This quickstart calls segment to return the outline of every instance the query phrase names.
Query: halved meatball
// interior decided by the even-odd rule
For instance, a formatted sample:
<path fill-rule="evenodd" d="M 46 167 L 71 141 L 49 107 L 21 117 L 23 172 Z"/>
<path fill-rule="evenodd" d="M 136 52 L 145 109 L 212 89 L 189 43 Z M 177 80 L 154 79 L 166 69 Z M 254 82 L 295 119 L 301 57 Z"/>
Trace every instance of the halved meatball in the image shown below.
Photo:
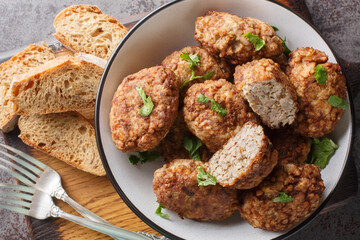
<path fill-rule="evenodd" d="M 271 143 L 264 133 L 263 128 L 259 125 L 249 122 L 248 121 L 234 137 L 230 138 L 226 144 L 210 158 L 209 163 L 210 174 L 216 177 L 219 184 L 225 187 L 228 187 L 240 189 L 249 189 L 259 185 L 262 180 L 271 173 L 271 172 L 276 165 L 278 156 L 277 152 L 273 147 Z"/>
<path fill-rule="evenodd" d="M 233 84 L 222 79 L 216 81 L 208 80 L 203 83 L 193 84 L 186 93 L 183 110 L 185 122 L 192 133 L 196 136 L 208 147 L 210 151 L 215 152 L 221 148 L 226 143 L 228 139 L 235 135 L 240 129 L 243 124 L 249 121 L 256 121 L 255 114 L 250 110 L 245 101 L 240 95 Z M 222 116 L 216 111 L 212 109 L 214 104 L 209 100 L 213 100 L 223 108 L 226 112 L 226 114 Z M 197 100 L 201 94 L 208 98 L 208 103 L 201 102 Z"/>
<path fill-rule="evenodd" d="M 284 230 L 289 228 L 304 218 L 310 215 L 312 211 L 316 209 L 320 203 L 323 191 L 325 187 L 320 174 L 320 168 L 312 164 L 297 165 L 293 164 L 279 165 L 258 187 L 243 192 L 242 197 L 240 211 L 242 217 L 254 227 L 274 231 Z M 289 202 L 274 202 L 274 198 L 279 197 L 280 193 L 284 193 L 294 199 Z"/>
<path fill-rule="evenodd" d="M 176 117 L 178 112 L 179 96 L 179 84 L 173 72 L 161 66 L 154 66 L 156 67 L 147 68 L 125 77 L 115 93 L 112 100 L 110 115 L 110 127 L 113 141 L 116 147 L 124 152 L 145 151 L 155 148 L 168 132 Z M 149 116 L 142 116 L 138 111 L 145 105 L 137 89 L 142 88 L 147 98 L 150 96 L 154 106 Z"/>
<path fill-rule="evenodd" d="M 238 210 L 238 204 L 237 191 L 235 190 L 223 188 L 220 185 L 198 186 L 197 179 L 197 175 L 199 171 L 198 167 L 201 166 L 205 172 L 208 172 L 207 164 L 200 161 L 194 161 L 190 159 L 178 159 L 164 165 L 161 169 L 155 170 L 153 182 L 153 189 L 157 197 L 157 201 L 167 209 L 177 212 L 180 217 L 185 217 L 191 219 L 202 221 L 222 220 L 231 216 L 234 212 Z"/>
<path fill-rule="evenodd" d="M 168 133 L 164 139 L 160 143 L 157 148 L 163 158 L 167 163 L 175 159 L 187 159 L 191 158 L 189 151 L 184 148 L 184 141 L 186 137 L 192 140 L 196 138 L 190 131 L 187 127 L 184 121 L 184 117 L 181 111 L 180 111 L 174 123 L 171 127 Z M 201 161 L 206 162 L 209 160 L 212 154 L 208 148 L 204 144 L 198 149 Z"/>
<path fill-rule="evenodd" d="M 237 88 L 241 94 L 248 102 L 253 111 L 259 115 L 263 123 L 272 128 L 279 128 L 293 123 L 296 118 L 296 114 L 298 110 L 296 92 L 285 73 L 280 69 L 279 65 L 272 60 L 263 58 L 265 59 L 255 60 L 240 66 L 237 66 L 234 75 L 234 81 Z"/>
<path fill-rule="evenodd" d="M 181 85 L 188 81 L 192 76 L 192 71 L 189 67 L 190 63 L 181 58 L 180 55 L 186 53 L 190 55 L 200 55 L 200 61 L 199 65 L 194 67 L 195 76 L 204 76 L 213 72 L 212 76 L 208 79 L 213 80 L 224 79 L 228 80 L 231 76 L 230 68 L 229 67 L 224 60 L 217 59 L 213 56 L 209 54 L 206 50 L 197 46 L 189 46 L 184 48 L 179 51 L 174 52 L 168 56 L 163 60 L 162 65 L 163 66 L 173 71 L 178 78 Z M 184 89 L 188 89 L 189 87 L 195 83 L 203 82 L 207 79 L 201 78 L 197 78 L 189 82 L 185 85 Z"/>
<path fill-rule="evenodd" d="M 269 137 L 274 147 L 278 152 L 278 164 L 283 164 L 290 163 L 299 164 L 304 163 L 307 159 L 311 149 L 311 139 L 294 132 L 294 130 L 286 128 L 287 129 L 275 130 L 271 131 Z"/>
<path fill-rule="evenodd" d="M 277 37 L 274 30 L 269 24 L 257 19 L 251 18 L 252 17 L 242 18 L 229 13 L 223 12 L 210 11 L 203 17 L 198 17 L 195 26 L 195 38 L 203 48 L 212 54 L 227 59 L 233 64 L 238 64 L 253 60 L 254 59 L 259 59 L 264 57 L 268 58 L 278 56 L 282 54 L 284 49 L 282 45 L 282 41 Z M 254 45 L 246 36 L 242 36 L 247 33 L 252 33 L 265 41 L 265 46 L 258 51 L 255 50 Z"/>
<path fill-rule="evenodd" d="M 327 62 L 328 59 L 325 53 L 311 48 L 307 47 L 294 50 L 290 55 L 288 66 L 286 72 L 297 93 L 299 106 L 299 111 L 294 130 L 304 136 L 307 136 L 313 138 L 318 138 L 333 131 L 343 114 L 345 110 L 330 105 L 328 101 L 329 97 L 334 95 L 345 100 L 346 98 L 346 81 L 341 72 L 340 65 Z M 314 74 L 315 72 L 315 67 L 320 64 L 325 68 L 327 76 L 326 83 L 322 85 L 317 82 Z"/>

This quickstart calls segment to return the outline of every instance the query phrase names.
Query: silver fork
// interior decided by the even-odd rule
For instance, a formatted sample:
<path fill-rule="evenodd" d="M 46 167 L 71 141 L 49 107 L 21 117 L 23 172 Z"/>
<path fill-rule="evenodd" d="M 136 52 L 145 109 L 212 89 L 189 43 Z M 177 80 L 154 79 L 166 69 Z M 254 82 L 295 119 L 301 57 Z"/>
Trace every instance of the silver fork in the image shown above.
<path fill-rule="evenodd" d="M 132 240 L 149 240 L 149 238 L 134 232 L 120 228 L 110 224 L 97 222 L 84 218 L 72 215 L 65 212 L 55 205 L 51 196 L 43 192 L 27 186 L 0 183 L 1 190 L 0 191 L 0 208 L 6 209 L 27 215 L 41 220 L 50 217 L 58 217 L 63 218 L 99 232 L 118 238 Z M 3 191 L 4 187 L 7 191 Z"/>
<path fill-rule="evenodd" d="M 0 143 L 0 146 L 20 156 L 22 159 L 6 152 L 0 149 L 0 153 L 14 161 L 14 163 L 4 158 L 0 157 L 0 162 L 2 162 L 17 170 L 17 172 L 2 165 L 0 165 L 0 169 L 4 170 L 20 181 L 24 184 L 32 187 L 67 203 L 75 209 L 80 214 L 94 221 L 106 224 L 110 224 L 110 223 L 81 205 L 68 196 L 61 183 L 61 177 L 55 170 L 33 157 L 15 148 Z M 167 238 L 163 236 L 159 237 L 155 235 L 139 231 L 137 233 L 145 236 L 149 239 L 159 239 L 166 240 Z"/>

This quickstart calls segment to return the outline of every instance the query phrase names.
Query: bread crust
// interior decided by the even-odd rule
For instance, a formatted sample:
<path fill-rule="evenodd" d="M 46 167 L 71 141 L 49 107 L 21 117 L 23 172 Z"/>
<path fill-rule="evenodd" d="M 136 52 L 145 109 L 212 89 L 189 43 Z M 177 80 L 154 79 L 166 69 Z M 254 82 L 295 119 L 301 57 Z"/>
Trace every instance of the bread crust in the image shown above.
<path fill-rule="evenodd" d="M 17 123 L 18 117 L 15 112 L 15 107 L 12 101 L 10 101 L 11 97 L 10 87 L 14 77 L 16 77 L 16 75 L 24 73 L 33 68 L 43 64 L 46 62 L 55 58 L 55 55 L 51 49 L 45 43 L 42 46 L 34 44 L 31 44 L 26 48 L 17 54 L 7 61 L 0 65 L 0 95 L 3 96 L 0 100 L 0 127 L 2 131 L 7 132 L 12 131 L 15 127 Z"/>
<path fill-rule="evenodd" d="M 11 99 L 15 106 L 15 112 L 20 115 L 27 115 L 37 113 L 42 114 L 71 111 L 93 107 L 95 104 L 97 89 L 99 83 L 103 72 L 103 68 L 91 62 L 86 61 L 80 54 L 73 56 L 62 56 L 47 62 L 40 66 L 31 69 L 26 73 L 16 76 L 13 81 L 11 87 Z"/>
<path fill-rule="evenodd" d="M 77 112 L 68 112 L 66 113 L 58 113 L 42 115 L 37 115 L 21 116 L 19 120 L 19 128 L 21 132 L 19 136 L 25 144 L 38 149 L 61 160 L 70 165 L 81 170 L 98 176 L 102 176 L 106 175 L 98 151 L 95 138 L 95 131 L 90 122 Z M 74 141 L 79 141 L 81 137 L 81 142 L 71 142 Z"/>
<path fill-rule="evenodd" d="M 179 84 L 173 72 L 161 66 L 142 69 L 138 72 L 125 77 L 113 96 L 110 113 L 110 127 L 113 141 L 116 147 L 124 152 L 145 151 L 155 148 L 168 132 L 176 117 L 178 112 L 179 96 Z M 149 116 L 140 116 L 139 111 L 144 104 L 139 94 L 136 89 L 136 87 L 142 88 L 147 96 L 150 96 L 154 105 L 154 108 Z"/>
<path fill-rule="evenodd" d="M 64 9 L 55 17 L 53 25 L 56 30 L 54 37 L 66 47 L 73 51 L 80 52 L 84 52 L 108 60 L 115 48 L 128 31 L 119 21 L 112 17 L 102 13 L 100 9 L 96 6 L 88 5 L 75 5 Z M 92 25 L 88 19 L 86 25 L 76 25 L 75 23 L 83 20 L 80 14 L 87 14 L 89 18 L 96 16 Z M 98 22 L 98 17 L 110 24 L 111 26 L 105 26 L 103 22 Z M 69 19 L 72 14 L 75 14 L 76 21 Z M 66 25 L 61 25 L 68 20 Z M 104 27 L 108 28 L 110 29 L 104 29 Z M 66 28 L 73 28 L 69 30 Z"/>

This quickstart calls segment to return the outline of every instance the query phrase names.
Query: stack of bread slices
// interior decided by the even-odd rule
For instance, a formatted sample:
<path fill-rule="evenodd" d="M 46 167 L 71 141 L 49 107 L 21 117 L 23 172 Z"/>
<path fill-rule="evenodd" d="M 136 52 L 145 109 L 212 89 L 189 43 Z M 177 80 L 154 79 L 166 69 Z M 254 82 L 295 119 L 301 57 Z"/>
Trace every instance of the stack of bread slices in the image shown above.
<path fill-rule="evenodd" d="M 45 43 L 41 45 L 32 44 L 7 61 L 0 65 L 0 127 L 3 132 L 13 131 L 17 123 L 20 130 L 20 138 L 27 144 L 43 151 L 81 170 L 100 176 L 106 175 L 102 165 L 96 145 L 94 126 L 78 112 L 84 112 L 84 109 L 94 109 L 98 85 L 107 61 L 118 44 L 127 33 L 127 29 L 117 20 L 104 14 L 96 6 L 82 5 L 76 5 L 65 9 L 57 15 L 54 21 L 54 27 L 56 31 L 54 35 L 64 46 L 73 51 L 67 51 L 66 55 L 59 56 Z"/>

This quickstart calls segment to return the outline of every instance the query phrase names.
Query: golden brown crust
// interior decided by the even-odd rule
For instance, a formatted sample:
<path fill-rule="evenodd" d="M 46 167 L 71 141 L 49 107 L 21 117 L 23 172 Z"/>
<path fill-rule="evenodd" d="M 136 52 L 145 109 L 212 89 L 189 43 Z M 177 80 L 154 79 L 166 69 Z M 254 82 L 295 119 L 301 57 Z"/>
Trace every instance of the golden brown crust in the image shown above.
<path fill-rule="evenodd" d="M 179 84 L 173 72 L 161 66 L 154 66 L 156 67 L 147 68 L 125 77 L 115 93 L 112 100 L 110 116 L 110 125 L 113 141 L 116 147 L 124 152 L 145 151 L 155 148 L 168 132 L 176 117 L 178 112 L 179 96 Z M 151 97 L 154 107 L 150 115 L 146 117 L 139 115 L 139 109 L 143 106 L 143 102 L 135 87 L 141 87 L 147 96 Z"/>
<path fill-rule="evenodd" d="M 174 123 L 171 127 L 168 133 L 165 138 L 161 140 L 160 144 L 156 147 L 166 162 L 169 162 L 175 159 L 187 159 L 191 158 L 189 152 L 184 147 L 184 140 L 185 136 L 191 139 L 195 139 L 196 138 L 190 131 L 187 127 L 183 116 L 182 111 L 180 111 Z M 200 156 L 202 162 L 206 162 L 211 158 L 212 154 L 208 148 L 204 144 L 198 149 Z"/>
<path fill-rule="evenodd" d="M 291 164 L 279 165 L 257 188 L 243 192 L 242 197 L 242 202 L 240 208 L 241 216 L 254 227 L 274 231 L 284 230 L 289 228 L 304 218 L 310 215 L 313 210 L 315 210 L 320 203 L 322 194 L 325 188 L 320 174 L 320 170 L 316 165 L 308 164 L 299 165 Z M 283 192 L 295 199 L 293 201 L 285 203 L 277 202 L 273 202 L 274 198 L 279 196 L 279 192 Z"/>
<path fill-rule="evenodd" d="M 192 54 L 196 54 L 200 56 L 200 64 L 194 68 L 195 76 L 204 76 L 212 71 L 213 71 L 213 75 L 208 80 L 228 79 L 227 80 L 231 77 L 230 69 L 224 60 L 219 60 L 211 55 L 204 49 L 197 46 L 189 46 L 184 48 L 179 51 L 174 52 L 165 58 L 162 63 L 163 66 L 173 71 L 179 79 L 181 85 L 187 81 L 191 78 L 192 72 L 189 68 L 190 63 L 184 60 L 180 56 L 181 54 L 186 52 L 190 55 Z M 188 88 L 195 83 L 205 82 L 204 78 L 199 78 L 187 83 L 183 92 L 185 93 Z"/>
<path fill-rule="evenodd" d="M 203 83 L 193 84 L 188 90 L 184 102 L 184 107 L 183 109 L 185 122 L 192 133 L 196 136 L 208 147 L 210 151 L 215 152 L 221 148 L 226 143 L 228 139 L 235 135 L 240 129 L 243 124 L 249 121 L 256 121 L 256 117 L 249 108 L 244 100 L 237 91 L 234 85 L 222 79 L 216 81 L 208 80 Z M 211 102 L 207 103 L 207 104 L 197 101 L 199 94 L 202 94 L 208 98 L 213 99 L 224 108 L 227 112 L 225 116 L 219 116 L 218 113 L 211 109 Z"/>
<path fill-rule="evenodd" d="M 271 128 L 279 128 L 285 125 L 292 124 L 295 120 L 298 109 L 297 102 L 296 92 L 285 73 L 281 70 L 279 65 L 272 60 L 263 58 L 259 60 L 254 60 L 245 64 L 237 66 L 234 75 L 234 81 L 237 88 L 240 93 L 248 102 L 253 111 L 259 115 L 264 124 Z"/>
<path fill-rule="evenodd" d="M 273 130 L 269 136 L 274 147 L 278 152 L 278 164 L 283 164 L 290 163 L 299 164 L 304 163 L 307 159 L 311 149 L 311 139 L 308 137 L 302 136 L 296 133 L 295 133 L 293 129 L 283 129 L 279 130 Z"/>
<path fill-rule="evenodd" d="M 206 16 L 197 18 L 195 25 L 195 38 L 203 48 L 214 55 L 228 59 L 233 64 L 240 64 L 255 59 L 259 59 L 264 57 L 268 58 L 281 55 L 283 51 L 282 42 L 276 35 L 272 27 L 268 24 L 260 20 L 249 17 L 245 18 L 241 18 L 232 14 L 223 12 L 209 11 Z M 255 51 L 253 43 L 252 43 L 243 35 L 249 32 L 258 36 L 265 41 L 265 45 L 260 51 Z"/>
<path fill-rule="evenodd" d="M 154 175 L 153 186 L 154 191 L 157 197 L 157 201 L 167 209 L 177 212 L 179 216 L 200 221 L 205 221 L 222 220 L 231 216 L 238 208 L 237 191 L 224 188 L 219 185 L 199 186 L 197 182 L 198 166 L 202 166 L 202 167 L 206 173 L 208 170 L 206 164 L 199 161 L 194 161 L 190 159 L 177 159 L 155 171 Z"/>
<path fill-rule="evenodd" d="M 299 110 L 298 117 L 294 129 L 302 135 L 314 138 L 318 138 L 333 131 L 343 114 L 344 110 L 330 105 L 328 101 L 330 96 L 335 95 L 343 99 L 346 99 L 346 81 L 344 76 L 342 75 L 340 66 L 338 64 L 334 64 L 327 62 L 327 57 L 325 53 L 308 47 L 294 50 L 290 55 L 289 62 L 286 73 L 289 77 L 290 80 L 295 87 L 298 96 Z M 327 73 L 326 85 L 322 85 L 317 82 L 314 75 L 315 67 L 319 64 L 323 65 Z"/>

